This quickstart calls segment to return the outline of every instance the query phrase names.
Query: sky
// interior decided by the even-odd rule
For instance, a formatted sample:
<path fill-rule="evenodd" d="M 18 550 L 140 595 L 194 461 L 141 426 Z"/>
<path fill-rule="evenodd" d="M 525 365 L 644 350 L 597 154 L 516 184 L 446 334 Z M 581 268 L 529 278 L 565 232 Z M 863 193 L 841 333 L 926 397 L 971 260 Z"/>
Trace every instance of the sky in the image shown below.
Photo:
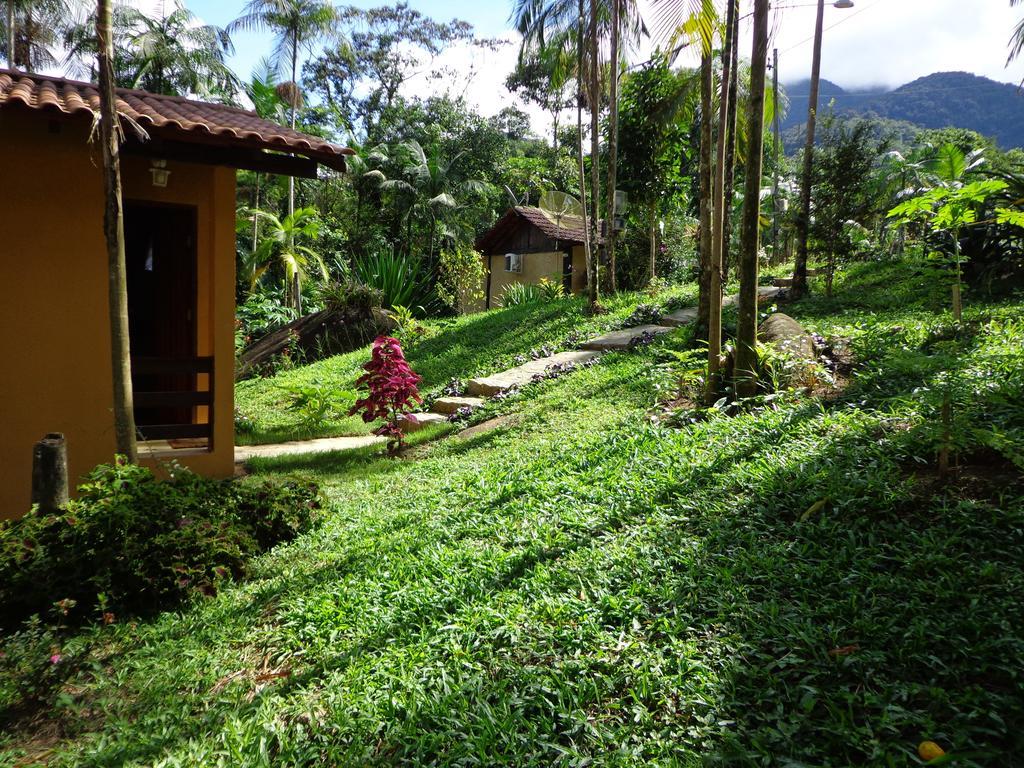
<path fill-rule="evenodd" d="M 1024 16 L 1024 7 L 1011 8 L 1008 0 L 856 0 L 853 9 L 843 10 L 826 3 L 822 76 L 848 89 L 897 86 L 936 71 L 967 71 L 1000 81 L 1018 83 L 1024 80 L 1024 58 L 1005 68 L 1007 45 L 1013 26 Z M 464 45 L 445 53 L 440 63 L 461 73 L 456 79 L 429 88 L 444 90 L 464 96 L 487 116 L 509 105 L 527 108 L 504 89 L 504 79 L 514 66 L 516 34 L 509 24 L 510 0 L 411 0 L 410 6 L 440 21 L 458 17 L 473 24 L 478 36 L 506 39 L 511 43 L 495 53 Z M 781 82 L 806 80 L 810 73 L 815 12 L 812 0 L 778 0 L 772 16 L 773 36 L 770 45 L 779 49 Z M 237 34 L 232 67 L 245 78 L 258 60 L 271 50 L 271 34 Z M 184 0 L 190 9 L 206 22 L 223 26 L 241 14 L 245 0 Z M 741 55 L 750 58 L 750 17 L 744 18 Z M 529 109 L 536 130 L 545 130 L 547 119 L 537 109 Z M 406 93 L 424 95 L 424 85 L 411 81 Z M 631 55 L 638 62 L 649 56 L 650 43 Z M 753 0 L 741 0 L 741 14 L 748 15 L 753 6 Z M 355 5 L 369 7 L 385 4 L 381 1 L 356 0 Z M 134 0 L 140 4 L 156 3 L 160 0 Z M 680 65 L 696 64 L 682 57 Z M 642 9 L 649 0 L 640 0 Z"/>

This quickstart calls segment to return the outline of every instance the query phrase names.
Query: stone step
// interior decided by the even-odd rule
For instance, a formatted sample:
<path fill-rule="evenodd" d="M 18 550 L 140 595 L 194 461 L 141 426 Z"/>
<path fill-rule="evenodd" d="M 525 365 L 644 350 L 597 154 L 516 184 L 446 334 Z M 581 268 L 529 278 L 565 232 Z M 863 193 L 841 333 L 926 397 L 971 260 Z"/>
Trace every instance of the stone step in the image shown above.
<path fill-rule="evenodd" d="M 661 324 L 672 327 L 680 327 L 692 323 L 696 320 L 698 312 L 697 308 L 693 307 L 689 307 L 680 309 L 665 315 L 661 319 Z"/>
<path fill-rule="evenodd" d="M 670 332 L 674 328 L 661 325 L 643 325 L 609 332 L 589 340 L 583 344 L 583 349 L 598 351 L 620 351 L 630 349 L 640 337 L 647 333 L 658 335 Z"/>
<path fill-rule="evenodd" d="M 404 433 L 409 433 L 417 431 L 426 427 L 442 423 L 448 423 L 447 416 L 437 413 L 418 413 L 408 416 L 403 416 L 400 420 L 400 427 Z"/>
<path fill-rule="evenodd" d="M 450 396 L 438 398 L 431 407 L 431 411 L 435 413 L 449 415 L 457 412 L 462 408 L 469 408 L 474 410 L 482 406 L 484 402 L 483 398 L 473 397 Z"/>
<path fill-rule="evenodd" d="M 489 376 L 472 379 L 468 382 L 467 391 L 471 396 L 490 397 L 518 386 L 524 386 L 530 383 L 534 375 L 544 372 L 548 366 L 571 363 L 578 364 L 584 363 L 599 357 L 599 352 L 583 350 L 574 350 L 556 354 L 550 357 L 536 359 L 514 368 Z"/>
<path fill-rule="evenodd" d="M 788 287 L 792 287 L 793 283 L 793 277 L 786 278 L 773 278 L 773 286 L 781 288 Z"/>
<path fill-rule="evenodd" d="M 677 327 L 687 325 L 695 321 L 697 317 L 697 307 L 687 307 L 665 315 L 661 318 L 661 323 L 666 326 Z M 762 286 L 758 288 L 760 302 L 776 297 L 782 290 L 777 286 Z M 738 295 L 731 295 L 723 298 L 723 309 L 738 304 Z"/>

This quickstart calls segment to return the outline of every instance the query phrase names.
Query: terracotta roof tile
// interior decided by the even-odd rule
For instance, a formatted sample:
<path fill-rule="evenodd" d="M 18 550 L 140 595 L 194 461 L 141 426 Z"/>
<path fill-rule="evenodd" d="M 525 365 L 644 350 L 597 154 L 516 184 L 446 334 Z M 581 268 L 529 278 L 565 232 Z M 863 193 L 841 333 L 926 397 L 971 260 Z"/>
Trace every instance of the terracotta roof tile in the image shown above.
<path fill-rule="evenodd" d="M 122 88 L 116 90 L 118 112 L 125 120 L 133 121 L 145 129 L 153 128 L 194 141 L 287 152 L 302 155 L 339 169 L 344 169 L 344 156 L 354 154 L 353 150 L 299 132 L 264 119 L 252 112 L 228 106 Z M 0 69 L 0 108 L 13 104 L 20 104 L 31 109 L 61 113 L 65 115 L 93 114 L 99 110 L 99 95 L 97 85 L 64 79 Z"/>

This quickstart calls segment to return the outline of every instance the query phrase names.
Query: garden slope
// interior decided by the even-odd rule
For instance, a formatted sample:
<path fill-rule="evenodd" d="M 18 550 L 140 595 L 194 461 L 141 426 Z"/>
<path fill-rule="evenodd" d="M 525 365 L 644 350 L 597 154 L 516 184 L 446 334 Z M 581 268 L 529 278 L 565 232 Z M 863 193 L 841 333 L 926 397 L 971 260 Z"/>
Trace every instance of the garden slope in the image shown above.
<path fill-rule="evenodd" d="M 650 424 L 644 412 L 651 403 L 652 351 L 607 355 L 598 366 L 534 386 L 503 405 L 518 424 L 468 440 L 452 439 L 420 447 L 418 458 L 394 461 L 359 455 L 298 457 L 262 468 L 304 466 L 326 482 L 336 510 L 322 529 L 263 558 L 256 578 L 182 613 L 147 623 L 104 628 L 97 670 L 76 680 L 61 717 L 70 737 L 51 757 L 54 765 L 700 765 L 708 764 L 917 765 L 916 743 L 929 737 L 962 757 L 958 765 L 1005 765 L 1024 748 L 1022 673 L 1024 504 L 1019 473 L 1006 466 L 995 482 L 925 483 L 907 469 L 934 459 L 921 431 L 934 412 L 927 394 L 940 377 L 932 330 L 943 321 L 902 270 L 871 265 L 871 279 L 843 287 L 841 307 L 812 299 L 788 310 L 817 331 L 846 334 L 863 362 L 852 388 L 834 404 L 795 399 L 734 418 L 720 416 L 672 430 Z M 1010 305 L 969 309 L 974 334 L 962 341 L 961 375 L 984 384 L 964 415 L 973 424 L 1020 431 L 1022 416 L 1003 404 L 1024 393 L 1024 311 Z"/>

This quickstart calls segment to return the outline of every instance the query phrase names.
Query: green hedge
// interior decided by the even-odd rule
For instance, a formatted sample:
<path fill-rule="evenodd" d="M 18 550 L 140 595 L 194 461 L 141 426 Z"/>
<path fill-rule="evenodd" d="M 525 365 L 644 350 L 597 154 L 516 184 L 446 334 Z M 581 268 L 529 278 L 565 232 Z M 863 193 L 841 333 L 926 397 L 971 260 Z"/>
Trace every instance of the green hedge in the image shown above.
<path fill-rule="evenodd" d="M 0 632 L 13 630 L 31 615 L 60 615 L 62 623 L 98 618 L 105 612 L 144 614 L 165 608 L 196 592 L 212 594 L 221 582 L 244 575 L 249 558 L 311 527 L 322 505 L 319 490 L 313 482 L 294 477 L 275 480 L 216 481 L 177 468 L 169 480 L 159 482 L 150 469 L 118 462 L 96 468 L 79 488 L 79 496 L 55 515 L 34 511 L 19 520 L 0 523 Z"/>

